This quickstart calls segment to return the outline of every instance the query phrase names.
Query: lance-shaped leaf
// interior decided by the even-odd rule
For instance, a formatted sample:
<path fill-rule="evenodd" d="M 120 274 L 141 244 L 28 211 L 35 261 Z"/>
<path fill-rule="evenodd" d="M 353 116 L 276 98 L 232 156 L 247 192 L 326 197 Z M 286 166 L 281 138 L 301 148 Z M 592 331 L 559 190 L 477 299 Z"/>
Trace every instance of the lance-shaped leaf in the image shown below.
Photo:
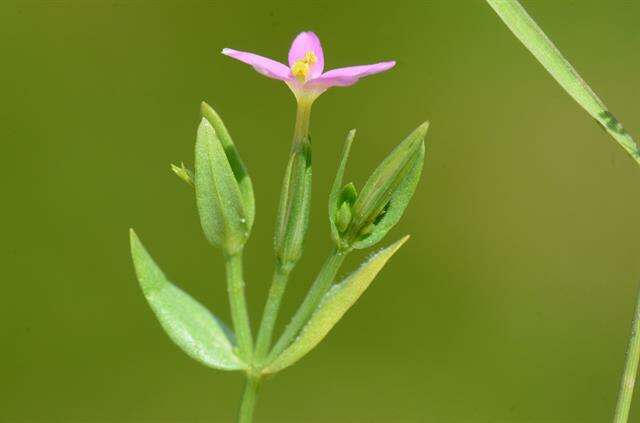
<path fill-rule="evenodd" d="M 210 367 L 226 370 L 237 370 L 246 368 L 245 364 L 234 354 L 234 342 L 233 335 L 229 329 L 203 306 L 186 293 L 170 282 L 148 253 L 133 230 L 130 233 L 131 252 L 138 280 L 148 302 L 165 331 L 173 341 L 177 345 L 187 354 L 194 359 Z"/>
<path fill-rule="evenodd" d="M 409 237 L 405 237 L 375 254 L 342 282 L 332 287 L 327 293 L 310 319 L 294 342 L 286 349 L 270 364 L 263 370 L 265 374 L 275 373 L 293 364 L 304 356 L 323 340 L 329 332 L 360 297 L 386 263 Z"/>
<path fill-rule="evenodd" d="M 340 246 L 343 242 L 340 236 L 340 232 L 336 220 L 338 212 L 342 205 L 339 200 L 340 200 L 344 174 L 346 168 L 346 164 L 355 135 L 355 129 L 350 131 L 346 139 L 343 149 L 338 169 L 329 196 L 329 216 L 332 239 Z"/>
<path fill-rule="evenodd" d="M 206 237 L 210 243 L 225 250 L 226 254 L 233 254 L 239 251 L 245 243 L 249 235 L 251 211 L 246 209 L 239 185 L 222 143 L 213 127 L 207 119 L 203 118 L 198 128 L 195 153 L 195 180 L 196 200 L 202 227 Z"/>
<path fill-rule="evenodd" d="M 575 101 L 588 112 L 633 159 L 640 164 L 640 151 L 634 140 L 570 63 L 530 16 L 517 0 L 486 0 L 513 33 L 556 80 Z"/>

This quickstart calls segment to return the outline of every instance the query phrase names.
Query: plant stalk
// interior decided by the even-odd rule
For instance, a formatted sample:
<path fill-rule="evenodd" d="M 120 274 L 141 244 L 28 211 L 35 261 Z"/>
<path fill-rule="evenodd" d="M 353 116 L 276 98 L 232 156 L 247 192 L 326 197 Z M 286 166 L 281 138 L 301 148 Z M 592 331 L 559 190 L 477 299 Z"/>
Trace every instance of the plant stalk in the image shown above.
<path fill-rule="evenodd" d="M 248 375 L 242 396 L 238 414 L 237 423 L 251 423 L 253 420 L 253 416 L 257 398 L 260 382 L 260 378 Z"/>
<path fill-rule="evenodd" d="M 295 149 L 298 143 L 309 135 L 310 118 L 312 102 L 298 101 L 297 105 L 296 114 L 296 119 L 294 129 L 292 149 Z"/>
<path fill-rule="evenodd" d="M 301 255 L 308 224 L 311 188 L 310 147 L 309 132 L 311 108 L 314 99 L 299 97 L 297 101 L 296 116 L 290 156 L 283 184 L 276 225 L 276 231 L 274 242 L 276 261 L 276 267 L 258 332 L 253 363 L 255 367 L 260 368 L 269 351 L 280 306 L 289 276 Z"/>
<path fill-rule="evenodd" d="M 622 378 L 614 419 L 614 423 L 627 423 L 630 412 L 631 403 L 632 403 L 634 387 L 638 369 L 638 365 L 640 360 L 640 292 L 639 290 L 632 326 L 632 330 L 628 348 L 624 372 Z"/>
<path fill-rule="evenodd" d="M 253 343 L 250 323 L 245 296 L 242 261 L 242 251 L 235 254 L 226 256 L 225 262 L 227 278 L 227 286 L 229 298 L 231 315 L 241 357 L 246 363 L 251 363 L 253 354 Z"/>
<path fill-rule="evenodd" d="M 324 264 L 302 303 L 269 354 L 265 364 L 267 364 L 275 359 L 294 339 L 317 307 L 325 293 L 327 292 L 334 280 L 336 275 L 346 256 L 347 252 L 334 247 Z"/>
<path fill-rule="evenodd" d="M 278 315 L 280 306 L 291 270 L 290 266 L 282 265 L 278 263 L 274 272 L 272 283 L 264 309 L 262 318 L 256 341 L 255 358 L 256 363 L 259 367 L 269 351 L 272 340 L 273 332 Z"/>

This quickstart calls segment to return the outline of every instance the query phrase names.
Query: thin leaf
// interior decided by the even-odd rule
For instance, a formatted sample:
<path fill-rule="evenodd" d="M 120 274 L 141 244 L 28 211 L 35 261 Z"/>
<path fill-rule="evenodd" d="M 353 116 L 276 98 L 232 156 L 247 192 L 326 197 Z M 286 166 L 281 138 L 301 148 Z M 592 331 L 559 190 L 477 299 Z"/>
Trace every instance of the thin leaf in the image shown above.
<path fill-rule="evenodd" d="M 239 370 L 247 367 L 234 353 L 234 339 L 230 330 L 204 307 L 190 296 L 170 282 L 148 253 L 133 230 L 130 233 L 131 252 L 139 283 L 148 302 L 165 331 L 173 341 L 177 345 L 187 354 L 194 359 L 210 367 L 225 370 Z"/>
<path fill-rule="evenodd" d="M 264 374 L 275 373 L 293 364 L 304 356 L 323 340 L 329 332 L 366 290 L 375 277 L 387 262 L 409 237 L 405 236 L 397 242 L 375 254 L 342 282 L 334 286 L 329 290 L 308 322 L 294 342 L 286 349 L 264 370 Z"/>
<path fill-rule="evenodd" d="M 340 196 L 344 174 L 346 168 L 346 164 L 355 135 L 355 128 L 348 133 L 342 152 L 338 169 L 329 196 L 329 216 L 332 239 L 338 244 L 342 243 L 339 231 L 336 226 L 336 214 L 339 207 L 338 201 Z"/>
<path fill-rule="evenodd" d="M 608 132 L 633 159 L 640 164 L 640 150 L 630 135 L 573 67 L 563 56 L 559 50 L 530 16 L 517 0 L 486 0 L 513 33 L 567 92 L 574 99 Z"/>

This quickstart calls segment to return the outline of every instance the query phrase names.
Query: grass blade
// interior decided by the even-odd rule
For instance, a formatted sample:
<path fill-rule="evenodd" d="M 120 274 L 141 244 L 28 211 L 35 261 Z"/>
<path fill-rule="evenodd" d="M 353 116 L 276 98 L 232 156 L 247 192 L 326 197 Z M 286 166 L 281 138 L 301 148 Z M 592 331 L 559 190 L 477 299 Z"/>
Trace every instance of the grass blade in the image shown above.
<path fill-rule="evenodd" d="M 637 145 L 633 139 L 573 67 L 563 56 L 559 50 L 530 16 L 517 0 L 486 0 L 513 33 L 577 103 L 582 106 L 636 162 L 640 165 L 640 153 Z M 628 349 L 627 356 L 616 408 L 614 423 L 627 423 L 633 396 L 633 392 L 640 359 L 640 292 L 636 301 L 636 309 Z"/>
<path fill-rule="evenodd" d="M 486 0 L 513 33 L 567 92 L 570 96 L 580 104 L 639 165 L 640 163 L 640 151 L 634 140 L 594 92 L 541 29 L 517 0 Z"/>

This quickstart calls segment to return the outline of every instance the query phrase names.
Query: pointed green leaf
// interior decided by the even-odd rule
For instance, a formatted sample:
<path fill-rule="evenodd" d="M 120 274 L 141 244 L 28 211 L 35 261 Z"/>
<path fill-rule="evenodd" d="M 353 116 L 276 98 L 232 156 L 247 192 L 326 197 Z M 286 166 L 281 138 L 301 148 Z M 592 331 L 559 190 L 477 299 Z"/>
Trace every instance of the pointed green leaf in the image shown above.
<path fill-rule="evenodd" d="M 294 342 L 286 349 L 270 364 L 264 370 L 264 374 L 275 373 L 293 364 L 318 345 L 363 293 L 386 263 L 408 238 L 406 236 L 400 240 L 375 254 L 342 282 L 334 286 L 329 290 L 308 322 Z"/>
<path fill-rule="evenodd" d="M 343 179 L 347 161 L 355 135 L 355 128 L 349 132 L 349 133 L 346 139 L 341 156 L 339 166 L 330 192 L 329 201 L 329 216 L 332 239 L 340 246 L 342 242 L 340 235 L 340 232 L 336 225 L 336 215 L 340 206 L 339 202 Z"/>
<path fill-rule="evenodd" d="M 420 148 L 415 156 L 411 165 L 410 169 L 392 195 L 383 214 L 378 221 L 373 224 L 368 235 L 362 239 L 354 243 L 353 247 L 357 249 L 363 249 L 371 246 L 377 243 L 389 232 L 391 228 L 397 224 L 407 207 L 415 191 L 421 176 L 424 161 L 425 151 L 425 145 L 422 141 Z"/>
<path fill-rule="evenodd" d="M 237 370 L 246 368 L 245 364 L 234 354 L 234 343 L 233 336 L 230 330 L 204 307 L 190 296 L 170 282 L 148 253 L 133 230 L 130 233 L 131 252 L 138 280 L 148 302 L 165 331 L 173 341 L 177 345 L 188 355 L 198 361 L 210 367 L 226 370 Z"/>
<path fill-rule="evenodd" d="M 556 80 L 563 87 L 567 93 L 585 109 L 633 159 L 640 164 L 640 151 L 634 140 L 598 97 L 595 93 L 526 11 L 517 0 L 486 0 L 513 33 Z"/>
<path fill-rule="evenodd" d="M 240 250 L 245 243 L 249 234 L 248 219 L 239 187 L 224 148 L 213 127 L 206 118 L 202 118 L 197 135 L 195 161 L 195 178 L 196 200 L 202 228 L 209 242 L 216 246 L 224 249 L 227 254 L 233 254 Z"/>
<path fill-rule="evenodd" d="M 244 164 L 227 129 L 222 120 L 215 110 L 205 102 L 201 102 L 201 113 L 209 122 L 213 127 L 223 147 L 232 170 L 238 183 L 244 205 L 244 209 L 246 216 L 248 230 L 250 231 L 254 223 L 255 211 L 255 201 L 252 183 L 245 165 Z"/>

